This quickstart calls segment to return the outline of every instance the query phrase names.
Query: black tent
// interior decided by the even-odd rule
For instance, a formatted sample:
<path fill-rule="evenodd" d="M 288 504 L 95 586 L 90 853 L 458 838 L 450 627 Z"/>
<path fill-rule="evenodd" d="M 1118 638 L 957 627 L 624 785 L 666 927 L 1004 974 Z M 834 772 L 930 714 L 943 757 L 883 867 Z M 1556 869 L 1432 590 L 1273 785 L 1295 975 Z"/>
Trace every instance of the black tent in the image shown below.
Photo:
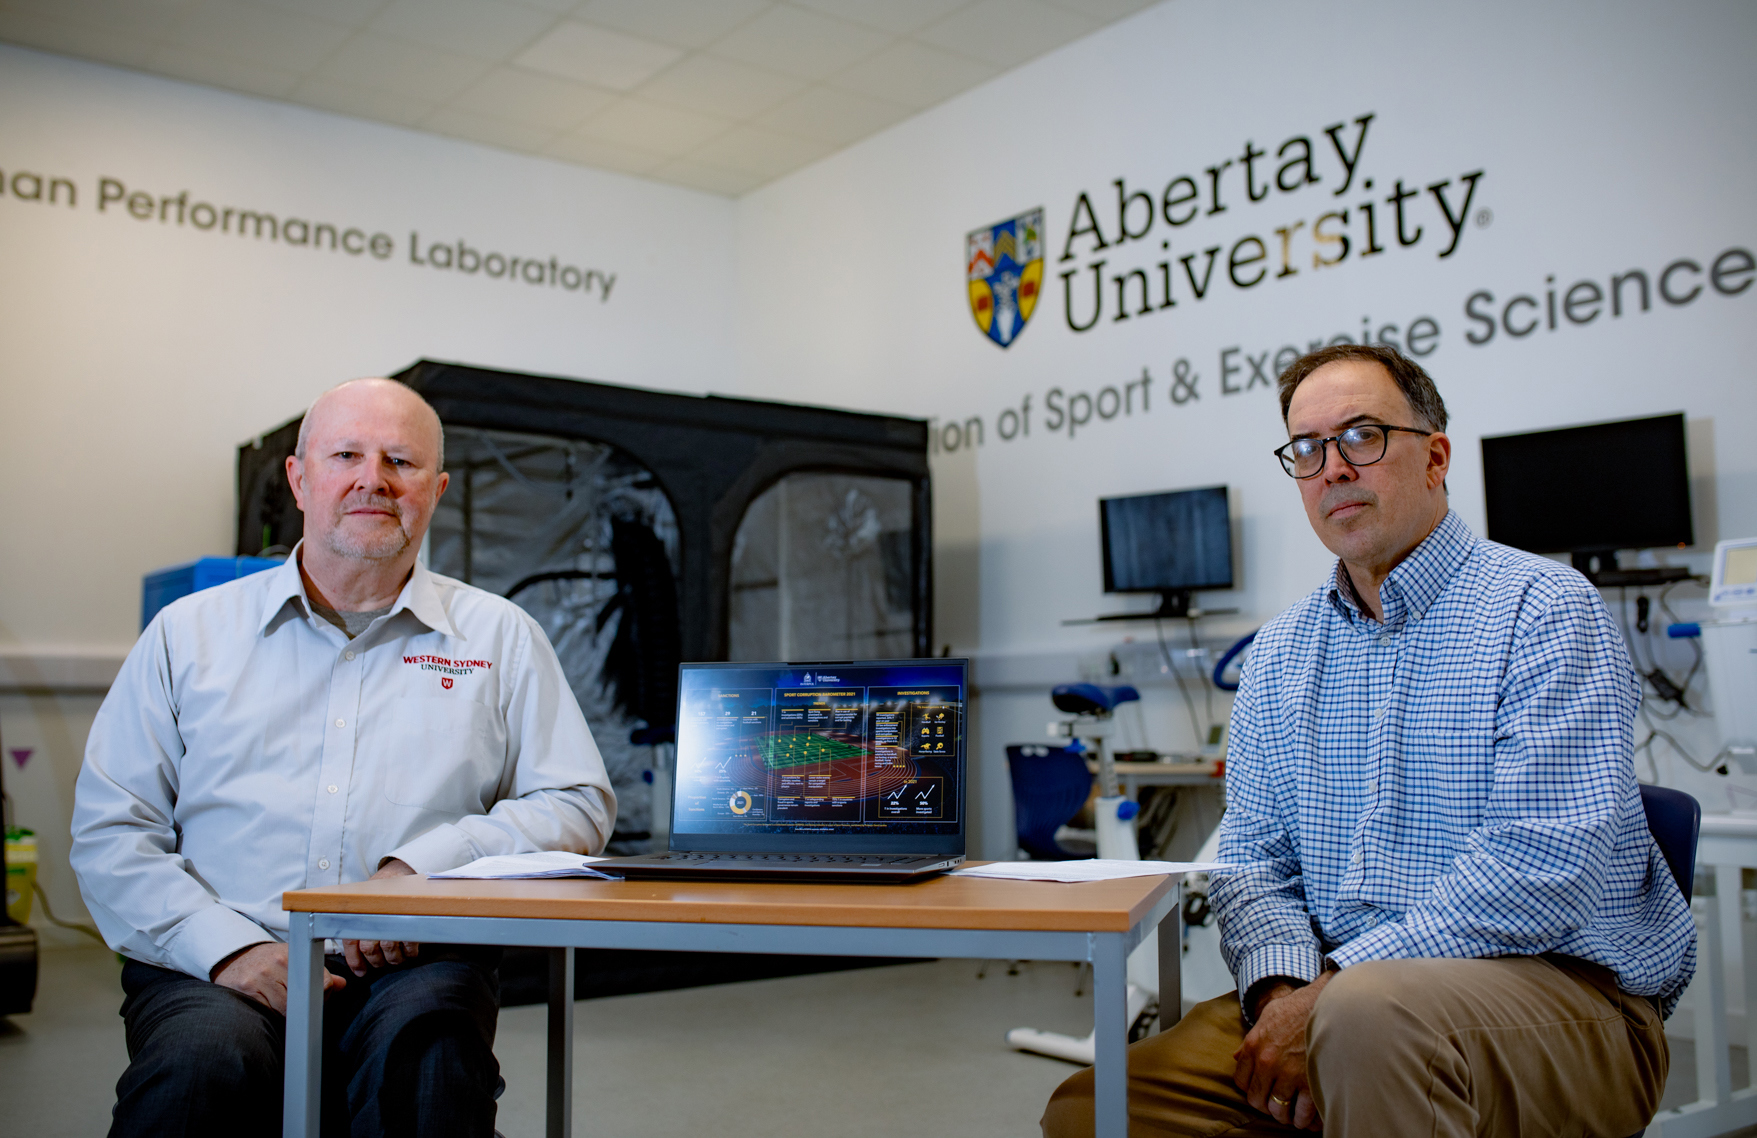
<path fill-rule="evenodd" d="M 674 725 L 676 663 L 681 659 L 840 659 L 931 655 L 931 525 L 926 423 L 919 420 L 757 400 L 678 394 L 421 360 L 396 376 L 433 404 L 445 428 L 450 485 L 430 528 L 428 561 L 434 570 L 514 598 L 545 626 L 593 726 L 624 804 L 618 824 L 619 847 L 638 846 L 651 832 L 652 743 L 664 742 Z M 239 449 L 237 553 L 293 546 L 303 529 L 283 472 L 300 428 L 296 418 Z"/>

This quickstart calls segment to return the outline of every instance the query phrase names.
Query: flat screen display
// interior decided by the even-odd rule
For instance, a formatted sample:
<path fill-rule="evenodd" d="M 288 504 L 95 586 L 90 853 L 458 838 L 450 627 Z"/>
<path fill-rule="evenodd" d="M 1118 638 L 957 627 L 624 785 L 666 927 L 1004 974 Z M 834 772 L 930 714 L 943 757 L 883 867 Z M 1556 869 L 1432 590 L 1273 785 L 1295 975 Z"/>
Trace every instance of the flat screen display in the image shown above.
<path fill-rule="evenodd" d="M 1215 589 L 1228 589 L 1234 586 L 1227 487 L 1211 487 L 1099 500 L 1105 591 L 1112 593 Z"/>
<path fill-rule="evenodd" d="M 685 664 L 681 667 L 672 825 L 674 848 L 740 848 L 739 838 L 757 839 L 762 846 L 786 849 L 789 835 L 808 847 L 824 835 L 869 836 L 878 849 L 903 836 L 922 852 L 935 852 L 938 844 L 962 853 L 967 662 L 955 659 L 812 664 Z"/>
<path fill-rule="evenodd" d="M 1536 553 L 1595 553 L 1693 544 L 1684 414 L 1673 414 L 1481 439 L 1488 539 Z"/>

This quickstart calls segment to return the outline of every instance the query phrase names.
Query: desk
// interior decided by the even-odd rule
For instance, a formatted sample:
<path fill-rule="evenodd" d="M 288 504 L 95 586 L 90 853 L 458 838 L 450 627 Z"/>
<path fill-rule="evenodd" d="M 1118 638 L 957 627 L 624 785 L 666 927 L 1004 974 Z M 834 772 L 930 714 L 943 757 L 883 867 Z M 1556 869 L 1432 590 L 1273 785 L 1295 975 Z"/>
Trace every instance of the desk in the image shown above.
<path fill-rule="evenodd" d="M 290 916 L 284 1138 L 317 1138 L 320 1118 L 323 941 L 326 937 L 551 947 L 547 1133 L 550 1138 L 571 1138 L 571 1083 L 574 1000 L 567 949 L 576 947 L 847 955 L 1086 961 L 1093 965 L 1096 1042 L 1096 1133 L 1101 1138 L 1126 1136 L 1126 963 L 1129 952 L 1158 928 L 1162 1008 L 1181 1007 L 1179 878 L 1145 877 L 1078 885 L 944 876 L 913 885 L 555 880 L 430 880 L 418 875 L 286 893 L 282 901 Z"/>

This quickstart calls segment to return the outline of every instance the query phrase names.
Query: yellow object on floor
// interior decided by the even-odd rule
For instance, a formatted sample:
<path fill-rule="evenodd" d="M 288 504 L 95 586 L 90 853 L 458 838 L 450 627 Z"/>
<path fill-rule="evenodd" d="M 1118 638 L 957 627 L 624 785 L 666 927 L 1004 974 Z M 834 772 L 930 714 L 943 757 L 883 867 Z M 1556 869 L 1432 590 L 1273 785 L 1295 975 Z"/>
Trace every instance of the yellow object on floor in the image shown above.
<path fill-rule="evenodd" d="M 32 905 L 37 868 L 37 842 L 33 831 L 15 827 L 7 830 L 5 836 L 6 891 L 5 900 L 8 915 L 19 924 L 28 923 Z"/>

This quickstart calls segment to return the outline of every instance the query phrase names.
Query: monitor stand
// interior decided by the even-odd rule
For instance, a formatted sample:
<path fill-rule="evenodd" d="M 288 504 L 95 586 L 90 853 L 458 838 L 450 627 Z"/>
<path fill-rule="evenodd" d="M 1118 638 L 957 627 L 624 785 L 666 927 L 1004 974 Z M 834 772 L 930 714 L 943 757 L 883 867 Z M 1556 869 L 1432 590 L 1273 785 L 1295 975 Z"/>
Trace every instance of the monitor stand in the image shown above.
<path fill-rule="evenodd" d="M 1192 610 L 1192 591 L 1185 589 L 1158 591 L 1159 606 L 1153 611 L 1102 615 L 1093 619 L 1099 621 L 1173 619 L 1184 619 L 1201 610 Z"/>
<path fill-rule="evenodd" d="M 1642 587 L 1655 586 L 1689 579 L 1693 575 L 1688 568 L 1672 566 L 1649 568 L 1622 569 L 1618 566 L 1616 552 L 1576 552 L 1571 553 L 1571 565 L 1597 587 Z"/>

